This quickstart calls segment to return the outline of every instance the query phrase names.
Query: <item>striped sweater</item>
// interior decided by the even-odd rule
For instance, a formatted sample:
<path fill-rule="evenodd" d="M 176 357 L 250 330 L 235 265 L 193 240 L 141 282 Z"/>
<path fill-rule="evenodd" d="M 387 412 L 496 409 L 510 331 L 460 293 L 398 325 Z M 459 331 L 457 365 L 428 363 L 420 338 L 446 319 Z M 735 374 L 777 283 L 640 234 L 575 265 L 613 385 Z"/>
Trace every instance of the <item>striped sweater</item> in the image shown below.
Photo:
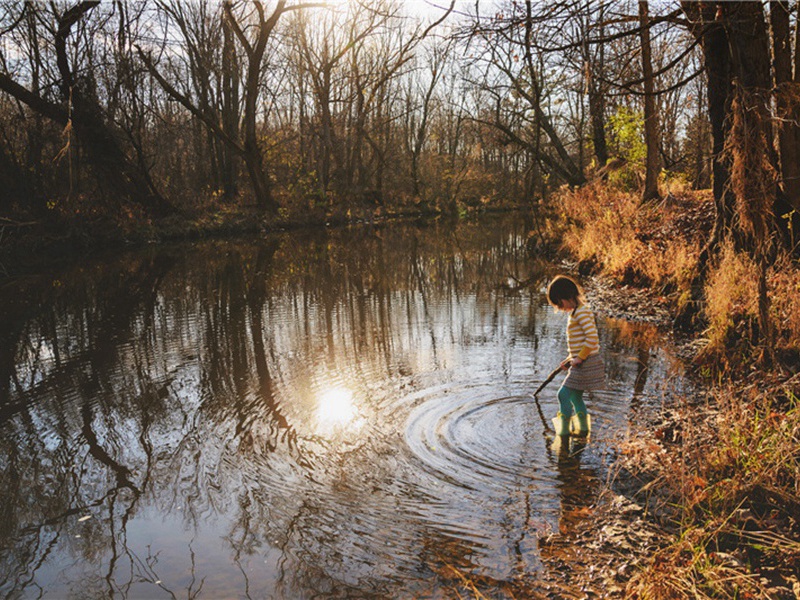
<path fill-rule="evenodd" d="M 569 314 L 567 329 L 567 341 L 570 358 L 578 357 L 583 360 L 592 355 L 599 353 L 599 338 L 593 313 L 586 305 L 581 304 Z"/>

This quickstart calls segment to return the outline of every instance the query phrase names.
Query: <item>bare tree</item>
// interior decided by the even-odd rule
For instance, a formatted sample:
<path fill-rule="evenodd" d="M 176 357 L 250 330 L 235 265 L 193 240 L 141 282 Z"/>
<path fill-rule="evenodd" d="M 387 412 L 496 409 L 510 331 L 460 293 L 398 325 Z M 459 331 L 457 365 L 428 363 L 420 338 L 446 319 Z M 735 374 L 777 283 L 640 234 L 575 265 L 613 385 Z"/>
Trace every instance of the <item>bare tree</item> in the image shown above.
<path fill-rule="evenodd" d="M 587 31 L 582 48 L 586 69 L 586 90 L 588 97 L 591 124 L 593 148 L 598 168 L 604 166 L 609 159 L 605 128 L 605 110 L 608 85 L 605 81 L 605 44 L 591 44 L 591 32 L 588 14 L 585 27 Z M 605 34 L 605 3 L 601 2 L 599 6 L 596 26 L 599 38 L 603 38 Z"/>
<path fill-rule="evenodd" d="M 419 108 L 419 121 L 416 127 L 412 127 L 411 154 L 411 174 L 414 196 L 419 196 L 421 192 L 420 169 L 420 159 L 424 145 L 428 137 L 434 92 L 446 71 L 452 45 L 444 44 L 440 46 L 436 46 L 429 50 L 427 58 L 427 64 L 429 71 L 424 74 L 428 78 L 427 85 L 423 88 Z M 411 93 L 416 99 L 420 95 L 413 87 Z"/>
<path fill-rule="evenodd" d="M 552 23 L 547 19 L 558 18 L 568 10 L 562 5 L 553 10 L 542 8 L 527 0 L 524 4 L 514 3 L 504 6 L 506 10 L 488 24 L 477 18 L 466 35 L 469 46 L 477 55 L 475 63 L 482 68 L 481 80 L 475 82 L 494 97 L 494 118 L 485 122 L 496 128 L 510 142 L 523 148 L 549 172 L 570 185 L 582 185 L 586 179 L 556 124 L 562 117 L 552 111 L 551 96 L 557 92 L 546 78 L 549 65 L 541 48 L 552 43 Z M 544 137 L 546 144 L 541 143 L 540 135 Z M 559 105 L 563 102 L 556 98 Z"/>
<path fill-rule="evenodd" d="M 264 211 L 273 215 L 277 214 L 279 206 L 273 195 L 270 177 L 266 171 L 264 145 L 258 134 L 259 99 L 263 66 L 268 44 L 282 15 L 290 11 L 319 6 L 311 3 L 296 4 L 287 6 L 286 0 L 279 0 L 273 12 L 267 16 L 263 2 L 255 0 L 240 11 L 231 1 L 223 5 L 224 17 L 240 46 L 246 59 L 242 121 L 242 136 L 232 137 L 233 106 L 228 105 L 227 119 L 223 120 L 216 110 L 193 102 L 187 93 L 179 91 L 159 70 L 152 56 L 139 48 L 139 54 L 148 69 L 168 94 L 187 109 L 232 150 L 245 163 L 257 204 Z M 229 95 L 233 100 L 231 87 Z M 230 45 L 225 51 L 231 52 Z"/>
<path fill-rule="evenodd" d="M 154 215 L 161 216 L 173 212 L 175 208 L 159 194 L 142 164 L 130 158 L 124 148 L 125 136 L 109 118 L 98 97 L 96 82 L 90 69 L 79 68 L 68 49 L 68 41 L 75 27 L 83 22 L 85 17 L 99 5 L 99 1 L 87 1 L 72 5 L 61 14 L 54 7 L 52 16 L 54 23 L 51 29 L 58 77 L 57 86 L 61 97 L 56 101 L 41 94 L 35 79 L 33 89 L 27 89 L 6 71 L 0 73 L 0 89 L 39 114 L 52 120 L 73 133 L 101 182 L 109 186 L 120 201 L 139 205 Z M 92 36 L 81 36 L 82 43 L 89 44 Z M 93 52 L 84 52 L 90 59 Z"/>

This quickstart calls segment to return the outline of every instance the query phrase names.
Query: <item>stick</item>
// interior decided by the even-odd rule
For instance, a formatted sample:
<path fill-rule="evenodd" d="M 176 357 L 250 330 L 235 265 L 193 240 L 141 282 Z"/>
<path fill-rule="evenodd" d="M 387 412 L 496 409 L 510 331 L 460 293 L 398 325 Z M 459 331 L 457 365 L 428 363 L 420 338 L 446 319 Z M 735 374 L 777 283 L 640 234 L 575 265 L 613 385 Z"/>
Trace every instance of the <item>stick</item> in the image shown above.
<path fill-rule="evenodd" d="M 541 385 L 537 389 L 534 393 L 535 398 L 562 370 L 561 366 L 560 366 L 553 371 L 552 371 Z"/>
<path fill-rule="evenodd" d="M 550 434 L 551 428 L 546 419 L 542 410 L 538 397 L 534 394 L 533 398 L 536 404 L 537 411 L 543 424 L 543 431 L 545 438 L 549 432 Z"/>

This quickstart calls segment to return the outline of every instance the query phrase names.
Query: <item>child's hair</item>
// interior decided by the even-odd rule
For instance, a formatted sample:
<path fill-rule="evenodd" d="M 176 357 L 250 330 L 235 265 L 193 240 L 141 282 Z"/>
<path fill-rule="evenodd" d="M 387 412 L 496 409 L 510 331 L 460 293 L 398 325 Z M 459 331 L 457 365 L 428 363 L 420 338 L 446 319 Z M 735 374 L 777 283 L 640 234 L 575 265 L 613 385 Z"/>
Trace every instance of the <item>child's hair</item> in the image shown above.
<path fill-rule="evenodd" d="M 547 290 L 547 297 L 550 304 L 558 309 L 561 301 L 568 300 L 574 300 L 578 303 L 583 302 L 583 294 L 582 290 L 576 281 L 570 277 L 563 275 L 558 275 L 549 284 Z"/>

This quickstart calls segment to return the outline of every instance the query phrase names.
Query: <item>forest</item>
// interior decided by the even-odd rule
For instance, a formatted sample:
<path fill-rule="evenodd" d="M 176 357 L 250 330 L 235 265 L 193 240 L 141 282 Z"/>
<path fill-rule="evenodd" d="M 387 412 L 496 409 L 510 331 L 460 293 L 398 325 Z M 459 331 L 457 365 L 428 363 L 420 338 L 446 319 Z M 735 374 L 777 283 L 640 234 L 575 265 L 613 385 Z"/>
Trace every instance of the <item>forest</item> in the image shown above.
<path fill-rule="evenodd" d="M 639 484 L 639 501 L 663 509 L 662 524 L 672 537 L 625 582 L 626 598 L 800 597 L 800 334 L 800 10 L 794 1 L 701 2 L 476 0 L 294 0 L 175 0 L 18 2 L 0 1 L 0 272 L 12 279 L 31 256 L 158 241 L 364 223 L 369 226 L 407 218 L 469 218 L 475 214 L 517 210 L 530 215 L 529 252 L 566 260 L 579 275 L 610 280 L 623 297 L 634 290 L 669 314 L 665 328 L 683 342 L 691 375 L 707 388 L 712 408 L 687 406 L 620 449 L 620 469 Z"/>
<path fill-rule="evenodd" d="M 272 230 L 303 224 L 366 221 L 413 214 L 455 214 L 514 207 L 531 209 L 538 215 L 533 242 L 564 238 L 559 228 L 603 209 L 596 186 L 636 195 L 645 209 L 695 190 L 712 189 L 714 222 L 691 268 L 681 275 L 677 324 L 688 325 L 699 310 L 708 273 L 727 242 L 754 264 L 757 272 L 757 333 L 768 353 L 773 350 L 767 274 L 782 255 L 796 256 L 800 221 L 800 174 L 797 82 L 800 72 L 795 6 L 784 3 L 513 2 L 468 6 L 394 2 L 293 3 L 126 2 L 7 3 L 1 8 L 0 211 L 3 250 L 197 235 L 220 230 Z M 585 193 L 586 212 L 560 220 L 566 193 Z"/>
<path fill-rule="evenodd" d="M 2 7 L 2 171 L 2 214 L 9 228 L 30 221 L 140 221 L 240 205 L 254 206 L 265 223 L 359 210 L 429 208 L 446 211 L 507 204 L 528 205 L 543 201 L 562 185 L 581 186 L 611 160 L 631 165 L 621 177 L 636 178 L 648 163 L 647 195 L 653 195 L 659 169 L 696 187 L 709 186 L 712 144 L 702 52 L 706 16 L 698 7 L 615 3 L 502 3 L 465 6 L 394 2 L 278 3 L 247 2 L 9 3 Z"/>

